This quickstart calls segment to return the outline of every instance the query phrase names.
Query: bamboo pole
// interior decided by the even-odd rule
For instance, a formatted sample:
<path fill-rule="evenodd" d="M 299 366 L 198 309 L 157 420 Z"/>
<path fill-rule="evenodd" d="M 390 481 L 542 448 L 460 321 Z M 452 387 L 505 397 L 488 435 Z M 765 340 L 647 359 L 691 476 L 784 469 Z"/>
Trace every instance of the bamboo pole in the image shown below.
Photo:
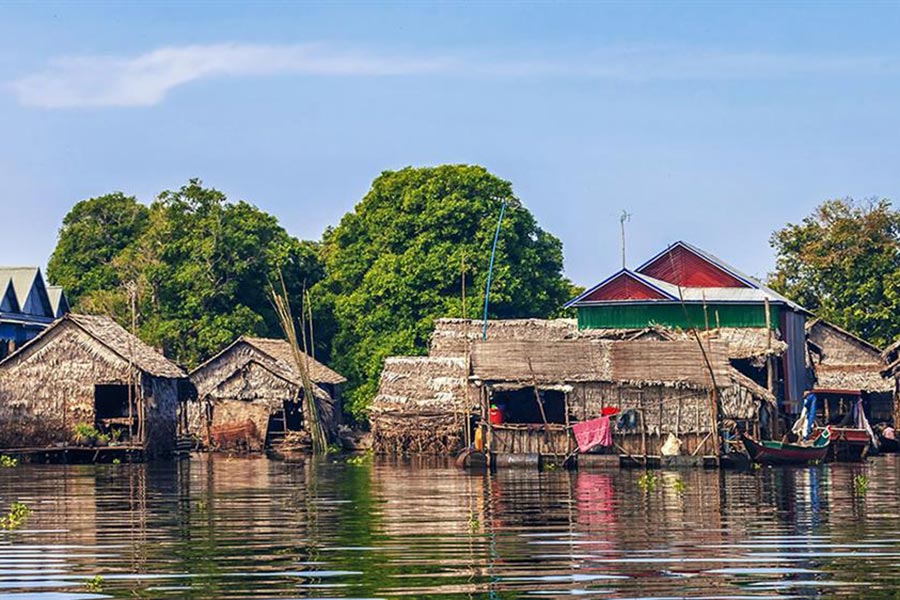
<path fill-rule="evenodd" d="M 711 382 L 710 400 L 710 416 L 712 423 L 712 428 L 713 440 L 715 448 L 715 458 L 717 466 L 719 465 L 719 455 L 721 448 L 718 432 L 719 410 L 718 403 L 717 384 L 714 371 L 712 365 L 698 333 L 691 320 L 683 297 L 682 287 L 679 282 L 677 285 L 679 300 L 685 315 L 686 321 L 698 345 L 704 362 L 709 374 Z M 673 272 L 677 270 L 675 265 L 670 246 L 669 257 Z"/>
<path fill-rule="evenodd" d="M 327 438 L 319 417 L 314 390 L 314 385 L 310 379 L 308 368 L 308 354 L 301 350 L 300 343 L 297 333 L 283 276 L 279 272 L 281 288 L 281 293 L 277 292 L 272 285 L 270 292 L 281 326 L 290 346 L 295 363 L 300 373 L 303 395 L 304 420 L 311 437 L 314 454 L 327 454 Z M 303 343 L 306 347 L 306 334 L 303 328 Z"/>

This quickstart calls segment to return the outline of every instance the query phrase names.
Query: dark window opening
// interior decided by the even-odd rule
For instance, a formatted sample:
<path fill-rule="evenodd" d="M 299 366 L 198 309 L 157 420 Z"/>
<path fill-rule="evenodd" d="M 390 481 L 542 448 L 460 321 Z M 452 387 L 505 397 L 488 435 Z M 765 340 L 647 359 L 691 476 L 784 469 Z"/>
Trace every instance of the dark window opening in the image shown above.
<path fill-rule="evenodd" d="M 491 404 L 496 406 L 502 411 L 504 423 L 543 424 L 544 421 L 533 386 L 515 390 L 494 390 L 491 395 Z M 566 420 L 565 409 L 565 393 L 557 390 L 537 390 L 547 423 L 564 424 Z"/>
<path fill-rule="evenodd" d="M 286 431 L 302 431 L 303 419 L 301 402 L 284 401 L 285 425 Z"/>
<path fill-rule="evenodd" d="M 137 415 L 136 388 L 133 386 L 117 384 L 95 385 L 95 425 L 100 432 L 109 435 L 116 440 L 132 436 L 137 432 Z"/>
<path fill-rule="evenodd" d="M 731 359 L 729 362 L 734 368 L 742 374 L 751 379 L 756 383 L 764 388 L 768 387 L 767 374 L 765 366 L 759 367 L 755 365 L 757 359 Z"/>

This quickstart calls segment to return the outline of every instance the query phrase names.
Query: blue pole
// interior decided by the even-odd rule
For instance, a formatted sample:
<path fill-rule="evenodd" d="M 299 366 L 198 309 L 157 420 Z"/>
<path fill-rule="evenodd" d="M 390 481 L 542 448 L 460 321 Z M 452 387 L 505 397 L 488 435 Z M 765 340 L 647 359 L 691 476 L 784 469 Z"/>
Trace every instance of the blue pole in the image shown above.
<path fill-rule="evenodd" d="M 486 340 L 489 300 L 490 291 L 496 250 L 502 222 L 507 204 L 505 199 L 502 204 L 500 213 L 494 238 L 490 260 L 485 296 L 483 330 L 483 339 Z"/>

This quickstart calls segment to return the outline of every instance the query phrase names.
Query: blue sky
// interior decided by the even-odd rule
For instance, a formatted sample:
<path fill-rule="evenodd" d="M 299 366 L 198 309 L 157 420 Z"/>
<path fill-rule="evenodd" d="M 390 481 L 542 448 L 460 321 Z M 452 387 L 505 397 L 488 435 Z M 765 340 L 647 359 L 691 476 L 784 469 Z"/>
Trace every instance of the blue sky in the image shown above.
<path fill-rule="evenodd" d="M 3 244 L 0 263 L 45 265 L 64 214 L 78 200 L 120 189 L 149 203 L 160 190 L 175 188 L 193 177 L 273 213 L 294 236 L 315 240 L 360 200 L 380 171 L 416 165 L 477 162 L 509 181 L 543 227 L 563 239 L 567 275 L 582 286 L 594 283 L 619 267 L 618 215 L 627 209 L 629 264 L 635 266 L 678 238 L 690 241 L 759 276 L 774 267 L 768 236 L 786 223 L 800 220 L 824 199 L 841 196 L 898 198 L 900 170 L 900 7 L 886 3 L 424 3 L 55 3 L 3 4 L 0 10 L 0 214 Z"/>

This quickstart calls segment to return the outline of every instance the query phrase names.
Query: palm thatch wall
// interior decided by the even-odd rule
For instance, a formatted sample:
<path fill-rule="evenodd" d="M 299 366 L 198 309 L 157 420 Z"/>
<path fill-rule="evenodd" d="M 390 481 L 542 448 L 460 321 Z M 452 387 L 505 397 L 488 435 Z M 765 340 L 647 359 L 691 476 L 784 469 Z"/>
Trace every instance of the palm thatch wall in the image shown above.
<path fill-rule="evenodd" d="M 177 415 L 186 376 L 180 368 L 106 317 L 69 314 L 52 325 L 40 335 L 0 363 L 0 447 L 43 447 L 74 442 L 73 430 L 78 423 L 95 425 L 95 385 L 135 386 L 135 419 L 142 420 L 142 438 L 130 441 L 143 447 L 149 456 L 161 456 L 171 453 L 175 446 Z"/>
<path fill-rule="evenodd" d="M 462 447 L 465 434 L 466 420 L 473 409 L 473 402 L 477 403 L 477 394 L 471 394 L 467 378 L 466 359 L 458 357 L 393 357 L 386 359 L 380 382 L 379 391 L 371 407 L 370 419 L 376 451 L 398 454 L 409 452 L 432 454 L 447 454 Z"/>

